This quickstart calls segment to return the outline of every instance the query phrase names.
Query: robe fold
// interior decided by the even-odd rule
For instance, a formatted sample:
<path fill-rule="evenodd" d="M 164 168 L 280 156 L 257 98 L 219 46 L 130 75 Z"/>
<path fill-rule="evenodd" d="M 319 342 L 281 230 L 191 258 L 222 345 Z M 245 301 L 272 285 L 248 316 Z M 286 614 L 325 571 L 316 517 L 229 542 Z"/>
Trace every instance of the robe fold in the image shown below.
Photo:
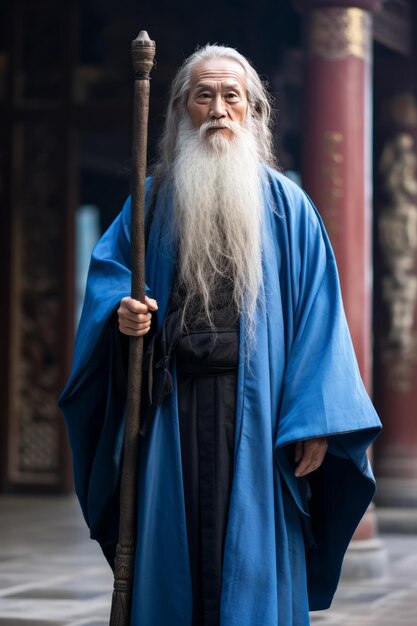
<path fill-rule="evenodd" d="M 263 169 L 264 210 L 263 231 L 263 278 L 256 315 L 256 347 L 248 348 L 243 316 L 240 322 L 233 474 L 224 551 L 220 615 L 221 626 L 306 626 L 309 622 L 308 611 L 329 607 L 339 579 L 343 556 L 354 531 L 373 496 L 376 487 L 365 451 L 380 431 L 380 422 L 361 381 L 343 309 L 335 260 L 319 214 L 304 192 L 284 176 L 267 167 Z M 111 327 L 111 317 L 121 298 L 130 294 L 130 198 L 117 218 L 100 240 L 92 255 L 84 307 L 77 334 L 73 370 L 60 399 L 73 452 L 75 488 L 92 537 L 98 540 L 110 563 L 114 554 L 118 523 L 118 498 L 125 402 L 115 371 L 115 342 Z M 139 511 L 132 614 L 132 626 L 192 626 L 192 592 L 181 457 L 176 361 L 173 357 L 171 368 L 173 390 L 156 410 L 148 433 L 141 441 L 138 491 Z M 176 247 L 172 231 L 172 203 L 168 194 L 158 193 L 146 248 L 146 292 L 158 301 L 157 325 L 160 330 L 168 307 L 174 279 Z M 307 478 L 294 477 L 293 445 L 296 440 L 327 436 L 330 443 L 323 466 Z M 151 204 L 152 179 L 147 180 L 146 208 Z"/>

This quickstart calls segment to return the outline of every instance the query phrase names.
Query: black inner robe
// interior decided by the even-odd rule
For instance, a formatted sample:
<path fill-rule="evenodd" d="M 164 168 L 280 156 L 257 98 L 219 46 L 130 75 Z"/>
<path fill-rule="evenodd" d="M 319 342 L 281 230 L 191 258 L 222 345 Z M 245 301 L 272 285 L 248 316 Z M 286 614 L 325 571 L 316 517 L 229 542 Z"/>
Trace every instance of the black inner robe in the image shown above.
<path fill-rule="evenodd" d="M 239 345 L 239 319 L 232 302 L 232 290 L 230 282 L 224 281 L 215 291 L 212 313 L 215 331 L 199 316 L 191 316 L 176 348 L 179 417 L 186 516 L 193 592 L 193 626 L 217 626 L 220 622 L 220 603 L 223 557 L 233 470 L 236 393 Z"/>

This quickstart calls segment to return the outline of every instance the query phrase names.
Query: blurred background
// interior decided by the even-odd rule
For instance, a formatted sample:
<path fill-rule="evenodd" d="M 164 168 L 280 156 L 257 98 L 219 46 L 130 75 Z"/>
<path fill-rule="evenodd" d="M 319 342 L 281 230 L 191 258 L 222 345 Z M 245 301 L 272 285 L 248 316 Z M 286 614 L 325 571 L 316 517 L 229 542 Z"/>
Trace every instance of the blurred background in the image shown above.
<path fill-rule="evenodd" d="M 0 5 L 0 212 L 0 494 L 61 495 L 72 491 L 72 470 L 64 426 L 56 402 L 70 371 L 74 335 L 82 301 L 86 273 L 92 247 L 120 210 L 129 191 L 133 79 L 129 44 L 143 27 L 157 43 L 156 65 L 152 73 L 148 159 L 153 160 L 168 98 L 169 85 L 179 65 L 197 46 L 209 42 L 231 45 L 250 58 L 275 98 L 277 113 L 274 134 L 280 168 L 305 188 L 322 214 L 338 259 L 343 296 L 361 372 L 386 428 L 374 451 L 374 464 L 379 483 L 377 506 L 381 530 L 417 532 L 417 140 L 416 3 L 412 0 L 226 0 L 220 4 L 211 3 L 122 0 L 3 0 Z M 372 509 L 355 537 L 380 550 L 375 513 Z"/>

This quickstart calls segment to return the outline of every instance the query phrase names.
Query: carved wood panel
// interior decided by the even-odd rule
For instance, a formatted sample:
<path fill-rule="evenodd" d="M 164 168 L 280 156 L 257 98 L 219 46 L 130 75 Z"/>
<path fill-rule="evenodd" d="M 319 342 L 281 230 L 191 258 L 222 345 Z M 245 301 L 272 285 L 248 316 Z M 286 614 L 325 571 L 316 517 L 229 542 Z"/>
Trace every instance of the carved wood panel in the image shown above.
<path fill-rule="evenodd" d="M 60 480 L 59 463 L 59 414 L 55 403 L 60 383 L 59 368 L 61 362 L 59 329 L 63 303 L 60 298 L 60 283 L 63 273 L 61 252 L 63 232 L 59 184 L 59 147 L 57 139 L 57 128 L 55 124 L 40 123 L 36 124 L 21 124 L 15 128 L 13 140 L 18 154 L 15 172 L 16 180 L 21 181 L 15 192 L 12 227 L 13 247 L 13 302 L 12 339 L 13 343 L 12 360 L 12 418 L 9 433 L 9 458 L 8 467 L 9 479 L 13 482 L 57 484 Z"/>
<path fill-rule="evenodd" d="M 68 487 L 69 461 L 65 448 L 64 426 L 55 401 L 63 385 L 67 353 L 63 338 L 73 328 L 68 323 L 68 283 L 72 261 L 67 249 L 69 214 L 68 190 L 71 185 L 66 109 L 65 86 L 68 82 L 68 42 L 71 38 L 70 4 L 66 0 L 59 6 L 50 0 L 35 3 L 29 0 L 15 0 L 7 16 L 7 40 L 0 42 L 0 51 L 7 58 L 6 89 L 0 105 L 0 152 L 4 151 L 3 163 L 0 153 L 0 200 L 2 212 L 2 226 L 0 231 L 2 295 L 0 367 L 2 371 L 0 418 L 1 449 L 0 490 L 17 491 L 26 489 L 57 490 Z"/>

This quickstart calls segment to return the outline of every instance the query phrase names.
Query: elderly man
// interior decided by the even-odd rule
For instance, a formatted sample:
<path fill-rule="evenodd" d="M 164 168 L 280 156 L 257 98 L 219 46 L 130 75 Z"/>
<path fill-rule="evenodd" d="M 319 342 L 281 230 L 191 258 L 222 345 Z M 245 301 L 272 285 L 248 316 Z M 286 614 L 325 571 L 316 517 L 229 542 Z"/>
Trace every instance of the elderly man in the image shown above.
<path fill-rule="evenodd" d="M 318 213 L 305 193 L 274 169 L 269 98 L 255 70 L 237 50 L 207 45 L 186 60 L 173 82 L 159 158 L 147 183 L 146 214 L 146 302 L 131 300 L 129 261 L 130 200 L 96 247 L 92 259 L 85 303 L 77 337 L 73 372 L 60 401 L 67 423 L 73 452 L 76 490 L 91 533 L 112 563 L 117 536 L 119 475 L 125 398 L 126 336 L 144 335 L 146 342 L 144 412 L 139 469 L 139 512 L 132 615 L 132 626 L 304 626 L 309 624 L 309 609 L 328 608 L 336 587 L 345 550 L 374 492 L 374 483 L 365 452 L 381 426 L 361 381 L 344 315 L 333 253 Z"/>

